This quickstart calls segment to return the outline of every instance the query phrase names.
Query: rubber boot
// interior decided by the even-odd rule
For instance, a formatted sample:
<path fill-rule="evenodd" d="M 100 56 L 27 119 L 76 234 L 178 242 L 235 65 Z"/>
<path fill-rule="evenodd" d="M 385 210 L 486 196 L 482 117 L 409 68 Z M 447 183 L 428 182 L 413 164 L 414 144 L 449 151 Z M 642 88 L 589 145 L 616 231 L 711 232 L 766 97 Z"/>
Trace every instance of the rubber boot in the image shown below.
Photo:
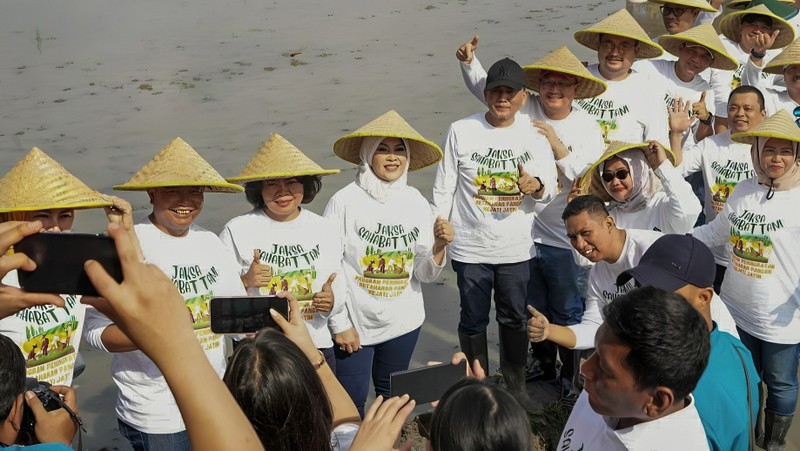
<path fill-rule="evenodd" d="M 793 420 L 793 415 L 784 416 L 769 412 L 765 412 L 765 449 L 768 451 L 781 451 L 785 449 L 786 443 L 785 439 Z"/>
<path fill-rule="evenodd" d="M 525 378 L 525 367 L 527 356 L 528 340 L 526 330 L 515 330 L 499 324 L 500 348 L 500 367 L 506 386 L 509 391 L 527 411 L 532 412 L 539 410 L 533 403 L 528 393 Z"/>
<path fill-rule="evenodd" d="M 582 389 L 582 383 L 579 376 L 580 374 L 578 368 L 580 367 L 581 351 L 559 346 L 559 356 L 562 362 L 560 376 L 561 381 L 560 400 L 563 404 L 570 405 L 574 405 Z"/>
<path fill-rule="evenodd" d="M 765 411 L 763 407 L 764 397 L 765 396 L 763 383 L 758 383 L 758 397 L 759 407 L 758 414 L 755 420 L 756 421 L 754 434 L 755 434 L 756 445 L 760 448 L 765 449 L 764 437 L 765 437 L 764 424 L 764 419 Z"/>
<path fill-rule="evenodd" d="M 487 333 L 483 332 L 478 334 L 470 335 L 459 333 L 459 341 L 461 349 L 467 356 L 470 368 L 472 368 L 473 363 L 477 358 L 486 375 L 490 375 L 488 364 Z"/>
<path fill-rule="evenodd" d="M 533 358 L 526 368 L 526 382 L 539 381 L 550 381 L 556 379 L 556 345 L 548 341 L 541 341 L 543 342 L 531 343 L 531 354 Z"/>

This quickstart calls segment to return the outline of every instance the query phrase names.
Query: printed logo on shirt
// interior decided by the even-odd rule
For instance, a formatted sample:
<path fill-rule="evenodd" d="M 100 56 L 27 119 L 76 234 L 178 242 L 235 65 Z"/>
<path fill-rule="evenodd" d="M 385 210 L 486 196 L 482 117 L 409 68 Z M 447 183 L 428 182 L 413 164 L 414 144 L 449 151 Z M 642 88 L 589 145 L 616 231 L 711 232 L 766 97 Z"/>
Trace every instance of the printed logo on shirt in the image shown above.
<path fill-rule="evenodd" d="M 600 98 L 592 98 L 590 99 L 583 99 L 577 100 L 578 105 L 588 114 L 594 117 L 601 129 L 606 143 L 610 143 L 613 138 L 609 135 L 618 128 L 618 119 L 629 113 L 630 109 L 628 105 L 616 105 L 614 101 Z"/>
<path fill-rule="evenodd" d="M 497 149 L 489 148 L 485 155 L 475 151 L 470 159 L 477 164 L 477 176 L 473 182 L 477 189 L 477 193 L 472 195 L 476 205 L 485 212 L 494 213 L 515 213 L 522 201 L 522 196 L 518 186 L 519 177 L 518 164 L 527 162 L 531 160 L 531 155 L 527 152 L 518 157 L 512 149 Z"/>
<path fill-rule="evenodd" d="M 727 162 L 715 161 L 711 162 L 711 167 L 714 173 L 714 184 L 711 188 L 712 192 L 712 207 L 716 213 L 721 212 L 724 206 L 737 184 L 741 181 L 756 176 L 750 163 L 746 162 L 733 161 L 728 158 Z"/>
<path fill-rule="evenodd" d="M 559 451 L 584 451 L 584 443 L 572 443 L 572 438 L 575 432 L 574 428 L 571 428 L 564 431 L 561 438 Z"/>
<path fill-rule="evenodd" d="M 299 302 L 304 320 L 311 320 L 316 310 L 312 305 L 312 301 L 314 294 L 313 285 L 317 277 L 315 262 L 320 256 L 320 251 L 318 243 L 314 248 L 308 249 L 299 244 L 291 245 L 281 245 L 272 243 L 272 248 L 267 251 L 258 250 L 260 263 L 270 266 L 270 279 L 266 286 L 259 288 L 259 294 L 266 295 L 273 295 L 281 291 L 290 291 Z"/>
<path fill-rule="evenodd" d="M 731 83 L 731 90 L 735 89 L 741 86 L 741 82 L 743 71 L 745 67 L 743 64 L 739 64 L 739 66 L 735 69 L 733 73 L 733 77 Z M 764 80 L 768 78 L 769 74 L 761 72 L 761 79 Z"/>
<path fill-rule="evenodd" d="M 670 95 L 670 93 L 666 93 L 664 98 L 666 106 L 670 109 L 672 109 L 673 108 L 675 104 L 676 98 Z M 689 118 L 693 118 L 694 114 L 694 110 L 690 108 L 688 112 L 688 116 Z M 691 102 L 694 103 L 694 101 Z M 699 101 L 699 96 L 698 99 Z"/>
<path fill-rule="evenodd" d="M 605 301 L 610 302 L 614 300 L 619 297 L 624 295 L 633 289 L 635 285 L 633 278 L 626 283 L 622 285 L 615 285 L 615 291 L 602 290 L 602 295 Z"/>
<path fill-rule="evenodd" d="M 356 275 L 355 278 L 359 286 L 373 296 L 380 297 L 397 297 L 408 287 L 410 275 L 413 271 L 414 263 L 414 254 L 413 250 L 420 232 L 418 227 L 408 230 L 401 224 L 389 224 L 377 223 L 373 228 L 359 227 L 358 236 L 366 244 L 364 255 L 358 262 L 363 275 Z"/>
<path fill-rule="evenodd" d="M 221 347 L 219 336 L 210 331 L 209 301 L 213 296 L 213 287 L 219 279 L 219 273 L 213 265 L 205 271 L 198 265 L 183 266 L 179 265 L 172 265 L 173 270 L 171 276 L 174 285 L 183 296 L 189 317 L 193 325 L 194 332 L 204 351 L 208 351 Z"/>
<path fill-rule="evenodd" d="M 65 304 L 64 308 L 49 306 L 36 306 L 25 309 L 15 314 L 16 318 L 25 323 L 25 341 L 18 344 L 26 360 L 26 375 L 57 385 L 68 383 L 71 379 L 75 361 L 78 341 L 74 341 L 76 334 L 81 330 L 84 314 L 84 308 L 75 308 L 79 305 L 77 296 L 64 296 Z"/>
<path fill-rule="evenodd" d="M 784 224 L 781 219 L 772 220 L 764 215 L 746 210 L 740 214 L 732 211 L 728 217 L 731 227 L 731 242 L 733 246 L 731 253 L 731 262 L 735 271 L 752 278 L 758 279 L 771 275 L 775 267 L 775 263 L 769 263 L 769 258 L 772 252 L 772 242 L 769 234 L 783 228 Z"/>

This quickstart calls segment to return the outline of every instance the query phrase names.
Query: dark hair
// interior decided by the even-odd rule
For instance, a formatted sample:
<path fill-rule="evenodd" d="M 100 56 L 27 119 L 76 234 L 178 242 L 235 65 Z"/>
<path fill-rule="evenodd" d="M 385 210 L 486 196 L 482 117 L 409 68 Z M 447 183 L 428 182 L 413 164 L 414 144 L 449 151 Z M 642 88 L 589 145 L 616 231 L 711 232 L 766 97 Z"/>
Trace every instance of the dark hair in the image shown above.
<path fill-rule="evenodd" d="M 309 176 L 286 177 L 287 178 L 295 178 L 301 182 L 303 186 L 303 199 L 301 204 L 307 204 L 312 202 L 321 189 L 322 186 L 321 177 L 317 175 L 307 175 Z M 256 209 L 265 207 L 265 203 L 262 194 L 262 190 L 263 180 L 246 182 L 244 186 L 247 201 Z"/>
<path fill-rule="evenodd" d="M 585 211 L 591 216 L 594 216 L 600 218 L 606 218 L 609 214 L 603 201 L 598 197 L 594 195 L 582 195 L 576 197 L 568 203 L 561 215 L 562 220 L 565 221 L 569 218 L 577 215 Z"/>
<path fill-rule="evenodd" d="M 498 385 L 473 378 L 465 378 L 448 389 L 442 397 L 432 416 L 430 434 L 432 448 L 436 451 L 519 450 L 531 450 L 533 439 L 526 411 L 508 391 Z"/>
<path fill-rule="evenodd" d="M 743 16 L 740 23 L 746 23 L 751 24 L 759 21 L 764 22 L 767 26 L 772 27 L 773 25 L 773 21 L 771 17 L 762 14 L 750 13 Z"/>
<path fill-rule="evenodd" d="M 672 390 L 676 399 L 683 399 L 694 389 L 707 364 L 710 348 L 708 325 L 698 311 L 680 295 L 654 287 L 644 287 L 634 289 L 605 306 L 603 310 L 606 325 L 617 338 L 631 348 L 624 362 L 632 371 L 638 387 L 642 389 L 664 386 Z"/>
<path fill-rule="evenodd" d="M 747 85 L 741 85 L 733 90 L 732 90 L 728 98 L 728 104 L 734 95 L 752 93 L 756 95 L 758 99 L 758 103 L 761 111 L 765 111 L 765 99 L 763 93 L 757 88 L 753 86 Z"/>
<path fill-rule="evenodd" d="M 25 386 L 26 370 L 24 358 L 20 349 L 10 338 L 0 334 L 0 422 L 5 421 L 9 414 L 14 403 L 20 394 L 24 392 Z"/>
<path fill-rule="evenodd" d="M 320 379 L 311 363 L 302 351 L 281 332 L 268 328 L 261 331 L 252 339 L 246 339 L 241 342 L 232 357 L 223 379 L 255 430 L 265 448 L 271 450 L 314 450 L 331 449 L 332 413 L 330 402 Z"/>

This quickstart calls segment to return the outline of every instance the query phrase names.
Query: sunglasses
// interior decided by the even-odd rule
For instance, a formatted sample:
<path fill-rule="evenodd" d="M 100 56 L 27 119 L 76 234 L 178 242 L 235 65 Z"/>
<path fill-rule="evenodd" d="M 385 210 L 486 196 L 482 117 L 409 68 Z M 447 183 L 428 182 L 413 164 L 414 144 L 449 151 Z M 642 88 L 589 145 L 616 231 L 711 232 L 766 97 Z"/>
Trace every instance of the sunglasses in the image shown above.
<path fill-rule="evenodd" d="M 793 114 L 795 118 L 795 122 L 798 127 L 800 127 L 800 106 L 794 107 Z"/>
<path fill-rule="evenodd" d="M 659 9 L 660 9 L 661 13 L 663 16 L 667 16 L 672 13 L 675 17 L 679 17 L 683 15 L 683 14 L 686 10 L 686 8 L 671 7 L 671 6 L 662 5 Z"/>
<path fill-rule="evenodd" d="M 612 172 L 608 171 L 604 171 L 601 175 L 602 180 L 608 183 L 612 181 L 616 178 L 620 180 L 625 180 L 629 174 L 629 170 L 625 169 L 619 169 L 612 173 Z"/>

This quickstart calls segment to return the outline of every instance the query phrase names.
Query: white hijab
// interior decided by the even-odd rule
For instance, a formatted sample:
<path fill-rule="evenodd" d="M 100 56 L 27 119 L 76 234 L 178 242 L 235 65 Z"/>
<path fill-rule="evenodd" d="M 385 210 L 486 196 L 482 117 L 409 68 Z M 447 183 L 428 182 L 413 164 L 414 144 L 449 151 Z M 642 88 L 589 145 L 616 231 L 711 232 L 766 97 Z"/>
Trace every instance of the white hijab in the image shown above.
<path fill-rule="evenodd" d="M 410 165 L 410 149 L 408 141 L 403 138 L 402 140 L 406 149 L 407 160 L 401 176 L 396 180 L 392 182 L 387 182 L 377 177 L 371 167 L 373 157 L 378 147 L 385 137 L 363 137 L 359 155 L 360 159 L 359 170 L 356 179 L 356 183 L 376 200 L 382 203 L 386 203 L 392 195 L 398 194 L 409 188 L 407 185 L 407 179 L 408 169 Z"/>
<path fill-rule="evenodd" d="M 627 199 L 623 201 L 618 201 L 612 198 L 608 209 L 616 209 L 626 212 L 636 212 L 646 207 L 649 200 L 658 188 L 654 181 L 655 177 L 645 157 L 639 148 L 637 148 L 618 153 L 616 156 L 626 162 L 631 179 L 632 187 Z M 607 160 L 598 166 L 602 176 Z M 603 183 L 604 187 L 608 193 L 607 183 Z"/>

